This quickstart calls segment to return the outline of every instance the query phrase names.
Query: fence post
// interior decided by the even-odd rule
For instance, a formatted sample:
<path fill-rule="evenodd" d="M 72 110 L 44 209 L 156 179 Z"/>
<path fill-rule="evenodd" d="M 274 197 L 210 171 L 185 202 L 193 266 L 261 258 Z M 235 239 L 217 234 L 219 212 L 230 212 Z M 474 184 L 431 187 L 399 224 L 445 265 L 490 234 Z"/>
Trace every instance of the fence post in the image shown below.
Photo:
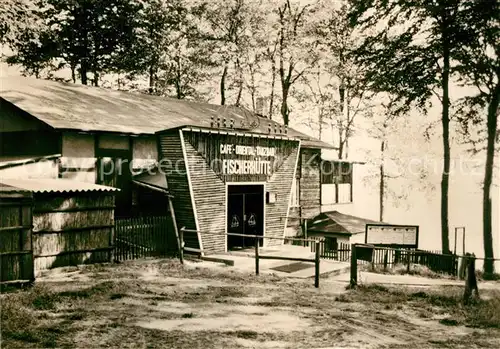
<path fill-rule="evenodd" d="M 255 240 L 255 269 L 256 275 L 259 275 L 259 240 L 257 237 Z"/>
<path fill-rule="evenodd" d="M 388 271 L 387 270 L 388 260 L 388 250 L 385 250 L 384 257 L 384 263 L 383 261 L 384 267 L 384 272 Z"/>
<path fill-rule="evenodd" d="M 184 258 L 183 259 L 184 247 L 184 233 L 185 227 L 182 227 L 179 231 L 179 255 L 180 263 L 183 264 Z"/>
<path fill-rule="evenodd" d="M 350 278 L 350 287 L 353 288 L 357 286 L 357 261 L 356 250 L 357 244 L 353 244 L 352 246 L 351 244 L 351 259 Z"/>
<path fill-rule="evenodd" d="M 410 251 L 408 248 L 407 253 L 407 272 L 409 275 L 410 271 L 410 259 L 411 261 L 410 256 L 411 258 L 410 254 Z"/>
<path fill-rule="evenodd" d="M 315 244 L 316 249 L 315 254 L 315 287 L 317 288 L 319 287 L 319 283 L 320 265 L 320 258 L 319 241 L 316 241 Z"/>

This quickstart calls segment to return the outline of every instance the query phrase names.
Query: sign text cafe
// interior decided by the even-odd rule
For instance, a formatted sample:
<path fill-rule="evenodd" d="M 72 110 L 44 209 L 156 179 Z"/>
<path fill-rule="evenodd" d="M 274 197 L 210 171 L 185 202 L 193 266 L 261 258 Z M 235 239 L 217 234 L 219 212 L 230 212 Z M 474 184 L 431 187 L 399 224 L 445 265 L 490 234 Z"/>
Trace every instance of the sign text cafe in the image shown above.
<path fill-rule="evenodd" d="M 220 153 L 222 156 L 226 155 L 251 157 L 250 159 L 232 158 L 229 159 L 225 158 L 222 159 L 222 173 L 225 175 L 241 174 L 252 175 L 270 175 L 271 163 L 270 158 L 274 158 L 276 155 L 276 147 L 252 146 L 229 144 L 220 144 Z"/>

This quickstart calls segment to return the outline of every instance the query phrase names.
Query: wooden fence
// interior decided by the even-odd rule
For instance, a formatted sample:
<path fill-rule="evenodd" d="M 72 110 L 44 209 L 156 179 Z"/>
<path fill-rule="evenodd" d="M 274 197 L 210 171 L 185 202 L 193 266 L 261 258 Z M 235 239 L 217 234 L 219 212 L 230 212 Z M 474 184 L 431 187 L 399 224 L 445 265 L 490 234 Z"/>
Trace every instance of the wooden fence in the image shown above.
<path fill-rule="evenodd" d="M 114 258 L 119 261 L 149 257 L 163 257 L 172 256 L 176 254 L 178 250 L 178 244 L 171 217 L 169 216 L 163 216 L 159 217 L 144 217 L 125 219 L 119 219 L 115 221 L 115 254 Z"/>
<path fill-rule="evenodd" d="M 102 263 L 111 261 L 114 223 L 114 208 L 115 198 L 111 193 L 93 192 L 82 192 L 78 193 L 34 193 L 35 202 L 33 210 L 33 253 L 35 261 L 35 272 L 51 268 L 83 264 Z"/>
<path fill-rule="evenodd" d="M 32 211 L 33 199 L 31 193 L 18 191 L 13 188 L 9 190 L 6 186 L 0 186 L 0 284 L 7 283 L 22 283 L 34 281 L 34 265 L 32 247 Z"/>
<path fill-rule="evenodd" d="M 319 242 L 320 258 L 327 259 L 331 259 L 339 261 L 349 261 L 350 257 L 351 249 L 350 244 L 346 243 L 339 243 L 337 249 L 328 249 L 326 245 L 324 240 L 318 240 Z M 311 252 L 316 252 L 316 244 L 311 244 Z"/>
<path fill-rule="evenodd" d="M 415 249 L 407 249 L 380 247 L 372 247 L 371 257 L 370 260 L 363 260 L 357 259 L 360 264 L 369 264 L 373 266 L 381 266 L 385 269 L 393 268 L 397 265 L 402 265 L 416 264 L 424 266 L 435 272 L 448 274 L 458 276 L 458 261 L 460 257 L 455 255 L 448 255 L 442 254 L 437 251 L 430 251 Z M 339 243 L 337 249 L 327 249 L 324 241 L 320 241 L 319 245 L 320 253 L 320 258 L 329 259 L 345 262 L 349 261 L 351 257 L 351 245 L 346 243 Z M 315 253 L 315 244 L 311 244 L 311 251 Z"/>

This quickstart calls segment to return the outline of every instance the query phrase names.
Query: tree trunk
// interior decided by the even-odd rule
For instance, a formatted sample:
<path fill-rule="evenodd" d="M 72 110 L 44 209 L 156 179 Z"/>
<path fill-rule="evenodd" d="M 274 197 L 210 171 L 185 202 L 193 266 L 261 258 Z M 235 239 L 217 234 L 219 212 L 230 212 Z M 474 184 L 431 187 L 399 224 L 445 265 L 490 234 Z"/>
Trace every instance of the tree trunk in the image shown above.
<path fill-rule="evenodd" d="M 322 140 L 323 126 L 323 111 L 321 107 L 318 115 L 319 121 L 319 140 Z"/>
<path fill-rule="evenodd" d="M 446 38 L 443 38 L 444 43 L 443 48 L 443 62 L 442 85 L 443 90 L 442 113 L 443 141 L 443 148 L 444 164 L 441 185 L 441 229 L 442 251 L 443 254 L 449 254 L 449 233 L 448 210 L 448 195 L 449 187 L 450 165 L 450 154 L 449 131 L 450 124 L 449 115 L 449 107 L 450 103 L 449 96 L 450 55 L 450 52 Z"/>
<path fill-rule="evenodd" d="M 383 223 L 384 205 L 384 200 L 385 178 L 384 163 L 385 149 L 385 143 L 384 139 L 381 143 L 381 156 L 380 173 L 380 177 L 379 198 L 379 206 L 380 210 L 379 221 Z"/>
<path fill-rule="evenodd" d="M 343 80 L 341 81 L 339 87 L 340 115 L 339 119 L 340 121 L 340 125 L 343 125 L 344 115 L 345 92 Z M 343 159 L 344 146 L 347 139 L 347 128 L 346 130 L 345 139 L 343 136 L 343 131 L 344 133 L 343 127 L 339 127 L 339 159 Z M 348 123 L 346 123 L 346 127 L 348 127 Z"/>
<path fill-rule="evenodd" d="M 94 71 L 93 75 L 94 73 L 93 85 L 96 87 L 100 86 L 99 85 L 99 73 L 95 71 Z"/>
<path fill-rule="evenodd" d="M 176 96 L 179 100 L 184 98 L 185 96 L 183 95 L 182 88 L 182 73 L 181 58 L 177 57 L 175 61 L 176 61 L 177 67 L 176 74 L 176 78 L 174 82 L 176 90 Z"/>
<path fill-rule="evenodd" d="M 485 276 L 491 276 L 494 272 L 494 260 L 492 229 L 492 213 L 491 190 L 494 166 L 495 148 L 498 119 L 498 110 L 500 95 L 500 83 L 497 83 L 492 98 L 488 107 L 487 125 L 488 131 L 487 150 L 485 170 L 483 192 L 483 233 L 484 255 L 485 259 L 484 264 L 484 272 Z"/>
<path fill-rule="evenodd" d="M 282 85 L 282 94 L 281 112 L 283 119 L 284 125 L 288 126 L 289 124 L 289 110 L 287 102 L 289 90 L 289 86 L 285 83 L 283 84 Z"/>
<path fill-rule="evenodd" d="M 154 71 L 154 67 L 151 65 L 149 69 L 149 94 L 151 94 L 155 93 L 155 86 Z"/>
<path fill-rule="evenodd" d="M 342 123 L 339 123 L 338 126 L 339 143 L 338 150 L 338 158 L 341 159 L 343 158 L 344 142 L 343 131 L 342 127 Z"/>
<path fill-rule="evenodd" d="M 276 65 L 273 57 L 272 67 L 272 71 L 271 90 L 270 100 L 269 109 L 269 119 L 272 120 L 273 111 L 274 105 L 274 91 L 276 79 Z"/>
<path fill-rule="evenodd" d="M 83 85 L 87 85 L 88 84 L 88 80 L 87 75 L 88 70 L 86 62 L 82 62 L 81 64 L 80 71 L 81 82 Z"/>
<path fill-rule="evenodd" d="M 235 106 L 240 107 L 243 89 L 243 73 L 239 59 L 238 57 L 236 60 L 236 68 L 238 72 L 238 90 L 237 97 L 235 102 Z"/>
<path fill-rule="evenodd" d="M 225 64 L 221 78 L 220 83 L 221 104 L 221 105 L 225 105 L 225 82 L 228 70 L 227 65 L 228 64 Z"/>
<path fill-rule="evenodd" d="M 72 63 L 70 64 L 71 74 L 71 78 L 73 83 L 76 83 L 76 64 Z"/>

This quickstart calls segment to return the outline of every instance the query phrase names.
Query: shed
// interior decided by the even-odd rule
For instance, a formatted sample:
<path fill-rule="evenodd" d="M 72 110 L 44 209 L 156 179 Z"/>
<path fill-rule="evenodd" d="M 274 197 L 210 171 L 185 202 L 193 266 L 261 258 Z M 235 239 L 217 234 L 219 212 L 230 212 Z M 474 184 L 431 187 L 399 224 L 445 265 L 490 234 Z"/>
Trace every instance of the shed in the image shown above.
<path fill-rule="evenodd" d="M 34 280 L 32 244 L 31 236 L 32 220 L 32 209 L 33 201 L 32 192 L 0 183 L 0 283 L 11 282 L 29 282 Z"/>
<path fill-rule="evenodd" d="M 338 211 L 330 211 L 321 213 L 309 221 L 307 232 L 309 236 L 314 236 L 324 238 L 332 248 L 335 249 L 338 243 L 365 243 L 365 230 L 366 224 L 380 224 L 381 222 L 351 215 L 345 214 Z"/>
<path fill-rule="evenodd" d="M 4 185 L 19 188 L 24 191 L 31 192 L 33 197 L 33 206 L 32 219 L 33 223 L 32 238 L 32 249 L 35 271 L 56 267 L 89 263 L 108 262 L 112 260 L 114 225 L 114 210 L 115 194 L 119 189 L 105 186 L 64 179 L 0 179 Z"/>

